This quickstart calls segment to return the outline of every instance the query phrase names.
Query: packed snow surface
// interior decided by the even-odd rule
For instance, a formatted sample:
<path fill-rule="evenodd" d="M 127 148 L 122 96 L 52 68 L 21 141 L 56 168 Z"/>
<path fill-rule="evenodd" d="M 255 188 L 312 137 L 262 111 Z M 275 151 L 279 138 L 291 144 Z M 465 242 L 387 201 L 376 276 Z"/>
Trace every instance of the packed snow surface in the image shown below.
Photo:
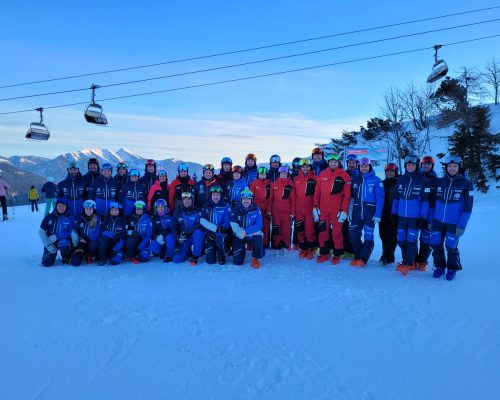
<path fill-rule="evenodd" d="M 339 266 L 299 260 L 296 251 L 279 258 L 268 252 L 259 271 L 248 266 L 210 266 L 202 262 L 197 266 L 163 264 L 156 259 L 146 264 L 99 267 L 95 265 L 78 267 L 62 266 L 59 259 L 54 269 L 40 267 L 42 248 L 37 232 L 43 213 L 32 213 L 25 207 L 17 207 L 14 219 L 0 223 L 0 296 L 2 328 L 0 332 L 0 399 L 424 399 L 499 399 L 500 387 L 499 372 L 500 360 L 499 263 L 496 254 L 499 237 L 499 195 L 493 194 L 478 196 L 468 228 L 460 244 L 463 268 L 453 282 L 431 278 L 432 271 L 411 273 L 405 278 L 393 266 L 382 267 L 377 261 L 381 253 L 379 240 L 367 268 L 352 268 L 345 259 Z"/>

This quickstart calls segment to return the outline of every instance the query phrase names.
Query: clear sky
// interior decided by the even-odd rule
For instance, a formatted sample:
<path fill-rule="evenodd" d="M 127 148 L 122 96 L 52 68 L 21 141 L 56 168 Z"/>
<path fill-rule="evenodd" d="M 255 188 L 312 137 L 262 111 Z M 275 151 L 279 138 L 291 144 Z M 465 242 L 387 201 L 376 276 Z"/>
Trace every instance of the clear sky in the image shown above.
<path fill-rule="evenodd" d="M 260 162 L 276 152 L 286 159 L 308 154 L 316 142 L 325 143 L 345 129 L 359 128 L 369 118 L 379 115 L 384 93 L 391 87 L 404 87 L 410 82 L 424 84 L 433 62 L 433 51 L 421 52 L 227 84 L 111 101 L 102 103 L 109 121 L 109 127 L 92 126 L 83 120 L 83 105 L 46 110 L 44 119 L 53 134 L 48 142 L 26 143 L 24 135 L 29 123 L 38 119 L 37 112 L 0 116 L 0 156 L 35 155 L 49 157 L 90 147 L 99 147 L 117 150 L 122 146 L 144 157 L 164 158 L 173 157 L 203 163 L 218 163 L 224 155 L 240 163 L 247 152 L 255 152 Z M 22 1 L 3 4 L 0 16 L 0 86 L 30 81 L 181 59 L 290 41 L 500 5 L 492 1 L 467 2 L 424 0 L 418 2 L 386 1 L 341 2 L 337 1 L 185 1 L 152 2 L 50 2 Z M 27 86 L 0 89 L 0 98 L 88 87 L 93 83 L 102 85 L 203 69 L 322 49 L 470 23 L 500 18 L 499 9 L 414 24 L 244 53 L 142 69 Z M 500 33 L 500 21 L 475 26 L 258 64 L 98 90 L 97 99 L 206 83 L 385 54 Z M 491 57 L 499 58 L 500 37 L 478 42 L 443 48 L 440 56 L 446 59 L 453 77 L 463 66 L 482 68 Z M 0 102 L 0 112 L 29 109 L 91 100 L 89 90 L 65 94 Z"/>

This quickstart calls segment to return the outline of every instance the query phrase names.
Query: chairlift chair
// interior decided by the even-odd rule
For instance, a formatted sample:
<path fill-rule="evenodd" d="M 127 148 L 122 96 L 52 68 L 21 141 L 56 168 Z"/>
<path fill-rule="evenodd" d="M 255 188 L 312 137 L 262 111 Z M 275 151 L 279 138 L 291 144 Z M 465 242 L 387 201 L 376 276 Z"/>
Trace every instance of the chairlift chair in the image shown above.
<path fill-rule="evenodd" d="M 449 69 L 445 61 L 437 58 L 438 49 L 442 47 L 442 45 L 436 45 L 434 46 L 435 52 L 434 56 L 435 58 L 435 62 L 433 66 L 433 68 L 427 79 L 427 83 L 433 83 L 441 79 L 446 76 Z"/>
<path fill-rule="evenodd" d="M 50 136 L 50 132 L 47 126 L 43 122 L 43 108 L 38 108 L 35 110 L 40 112 L 40 122 L 32 122 L 25 136 L 26 139 L 30 141 L 47 141 Z"/>
<path fill-rule="evenodd" d="M 92 101 L 86 108 L 84 114 L 85 120 L 90 123 L 98 125 L 107 125 L 108 123 L 106 116 L 104 115 L 102 106 L 95 102 L 95 91 L 99 86 L 94 84 L 91 86 L 92 92 Z"/>

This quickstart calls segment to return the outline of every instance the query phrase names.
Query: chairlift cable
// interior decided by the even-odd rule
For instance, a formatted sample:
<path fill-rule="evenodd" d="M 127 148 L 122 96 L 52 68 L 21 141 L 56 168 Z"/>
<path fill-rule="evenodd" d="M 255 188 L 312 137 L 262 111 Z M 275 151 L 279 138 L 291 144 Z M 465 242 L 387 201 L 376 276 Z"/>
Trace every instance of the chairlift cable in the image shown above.
<path fill-rule="evenodd" d="M 243 49 L 193 57 L 142 65 L 95 72 L 74 75 L 27 82 L 0 86 L 0 89 L 37 84 L 55 81 L 72 79 L 96 75 L 107 74 L 131 70 L 147 68 L 170 64 L 186 62 L 217 57 L 278 47 L 307 42 L 360 33 L 406 25 L 435 20 L 457 16 L 492 10 L 500 8 L 500 5 L 490 7 L 465 11 L 437 16 L 424 18 L 413 20 L 390 24 L 344 32 L 285 42 Z"/>

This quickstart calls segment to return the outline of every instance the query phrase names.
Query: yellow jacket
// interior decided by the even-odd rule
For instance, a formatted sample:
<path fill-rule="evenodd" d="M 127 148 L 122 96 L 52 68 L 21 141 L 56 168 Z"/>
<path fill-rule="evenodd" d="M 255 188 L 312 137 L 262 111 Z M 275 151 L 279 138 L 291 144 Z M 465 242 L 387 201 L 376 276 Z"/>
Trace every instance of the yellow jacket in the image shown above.
<path fill-rule="evenodd" d="M 39 194 L 37 190 L 38 189 L 30 189 L 28 195 L 28 200 L 32 201 L 33 200 L 39 200 Z"/>

